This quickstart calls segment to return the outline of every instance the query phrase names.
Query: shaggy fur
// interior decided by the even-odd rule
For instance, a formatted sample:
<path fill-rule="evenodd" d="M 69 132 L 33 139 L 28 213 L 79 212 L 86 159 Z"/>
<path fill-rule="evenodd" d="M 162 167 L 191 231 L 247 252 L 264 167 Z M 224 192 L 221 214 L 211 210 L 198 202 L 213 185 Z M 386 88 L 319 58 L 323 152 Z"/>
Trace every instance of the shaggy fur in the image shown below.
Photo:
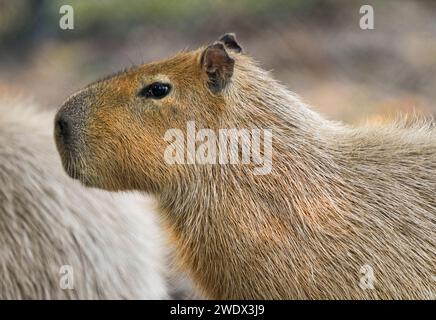
<path fill-rule="evenodd" d="M 63 171 L 56 153 L 52 135 L 53 113 L 40 111 L 22 102 L 3 101 L 0 106 L 0 299 L 158 299 L 167 298 L 167 290 L 162 266 L 164 262 L 159 231 L 151 213 L 145 212 L 150 203 L 139 195 L 114 195 L 95 189 L 86 189 L 69 178 Z M 61 277 L 60 267 L 69 264 L 73 269 L 74 290 L 62 290 L 60 286 Z"/>
<path fill-rule="evenodd" d="M 223 299 L 403 299 L 434 298 L 436 267 L 436 134 L 433 122 L 397 123 L 381 126 L 365 126 L 354 128 L 326 120 L 316 113 L 259 67 L 249 56 L 227 47 L 227 54 L 217 52 L 222 46 L 215 44 L 206 48 L 179 54 L 167 60 L 144 65 L 91 85 L 67 100 L 56 117 L 67 117 L 76 128 L 73 134 L 76 145 L 68 149 L 57 136 L 58 147 L 66 170 L 87 185 L 113 190 L 137 189 L 153 193 L 158 198 L 161 214 L 176 246 L 180 263 L 187 269 L 201 291 L 208 297 Z M 184 131 L 188 120 L 194 120 L 199 128 L 261 128 L 273 130 L 273 155 L 272 172 L 267 175 L 253 175 L 253 165 L 168 165 L 163 160 L 164 149 L 170 144 L 162 139 L 167 129 L 178 128 Z M 169 82 L 172 86 L 171 94 L 161 100 L 147 99 L 136 96 L 142 87 L 156 81 Z M 362 289 L 359 285 L 362 275 L 359 270 L 367 264 L 374 270 L 374 289 Z M 214 50 L 214 55 L 204 58 L 206 50 Z"/>

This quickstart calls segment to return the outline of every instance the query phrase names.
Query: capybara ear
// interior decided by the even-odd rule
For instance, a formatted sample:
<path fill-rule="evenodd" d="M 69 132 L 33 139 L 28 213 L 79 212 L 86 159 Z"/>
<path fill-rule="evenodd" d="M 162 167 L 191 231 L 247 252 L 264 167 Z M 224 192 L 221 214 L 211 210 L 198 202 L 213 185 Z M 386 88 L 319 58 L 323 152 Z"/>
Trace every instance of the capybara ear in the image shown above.
<path fill-rule="evenodd" d="M 242 52 L 242 48 L 238 43 L 236 39 L 236 37 L 234 33 L 227 33 L 220 37 L 219 42 L 222 42 L 226 48 L 226 49 L 231 50 L 238 53 Z"/>
<path fill-rule="evenodd" d="M 216 43 L 207 47 L 204 51 L 201 58 L 201 65 L 203 70 L 206 74 L 208 79 L 208 86 L 210 90 L 214 93 L 218 93 L 222 91 L 229 81 L 233 74 L 234 65 L 234 61 L 228 54 L 225 49 L 224 45 L 221 43 Z"/>

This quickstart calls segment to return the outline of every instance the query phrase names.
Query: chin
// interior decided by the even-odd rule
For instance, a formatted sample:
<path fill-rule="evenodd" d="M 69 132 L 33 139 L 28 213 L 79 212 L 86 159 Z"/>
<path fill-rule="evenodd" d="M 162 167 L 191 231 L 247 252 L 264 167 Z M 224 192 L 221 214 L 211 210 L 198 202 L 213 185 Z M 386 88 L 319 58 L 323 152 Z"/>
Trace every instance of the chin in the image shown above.
<path fill-rule="evenodd" d="M 69 161 L 62 161 L 63 165 L 65 171 L 69 177 L 80 182 L 85 185 L 87 185 L 90 183 L 88 178 L 86 174 L 79 168 L 71 162 Z"/>
<path fill-rule="evenodd" d="M 129 191 L 134 189 L 126 187 L 122 184 L 118 183 L 118 181 L 113 177 L 102 174 L 95 174 L 91 175 L 87 173 L 82 171 L 82 172 L 77 179 L 81 182 L 81 184 L 87 187 L 96 188 L 103 190 L 110 191 Z M 110 177 L 107 180 L 106 177 Z"/>

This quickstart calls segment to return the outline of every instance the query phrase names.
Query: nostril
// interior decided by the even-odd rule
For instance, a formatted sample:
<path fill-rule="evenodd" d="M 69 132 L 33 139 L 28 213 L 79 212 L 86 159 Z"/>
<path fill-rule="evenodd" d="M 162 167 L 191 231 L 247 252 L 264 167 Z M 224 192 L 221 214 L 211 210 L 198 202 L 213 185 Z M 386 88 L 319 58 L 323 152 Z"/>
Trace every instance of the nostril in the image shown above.
<path fill-rule="evenodd" d="M 61 117 L 56 121 L 56 125 L 58 133 L 61 135 L 64 140 L 65 141 L 69 139 L 71 134 L 71 130 L 70 125 L 67 120 Z"/>

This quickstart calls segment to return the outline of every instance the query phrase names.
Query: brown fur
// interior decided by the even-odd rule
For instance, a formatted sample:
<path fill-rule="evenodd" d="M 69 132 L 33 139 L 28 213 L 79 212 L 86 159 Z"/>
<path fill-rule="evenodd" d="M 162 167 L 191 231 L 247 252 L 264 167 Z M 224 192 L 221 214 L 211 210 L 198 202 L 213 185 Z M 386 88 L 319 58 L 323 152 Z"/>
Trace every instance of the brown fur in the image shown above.
<path fill-rule="evenodd" d="M 81 128 L 76 133 L 77 146 L 70 151 L 58 140 L 58 147 L 67 171 L 85 184 L 111 190 L 137 189 L 152 193 L 157 197 L 163 219 L 178 249 L 179 260 L 205 295 L 212 298 L 272 299 L 281 298 L 312 299 L 362 299 L 433 298 L 435 283 L 431 276 L 436 275 L 436 132 L 432 123 L 398 124 L 353 128 L 323 119 L 259 67 L 250 57 L 228 46 L 227 53 L 235 63 L 231 74 L 228 63 L 215 74 L 221 86 L 211 89 L 211 75 L 204 68 L 204 54 L 214 45 L 189 52 L 183 52 L 168 60 L 144 65 L 91 85 L 68 100 L 57 116 L 71 115 Z M 167 129 L 179 128 L 184 132 L 188 120 L 195 120 L 197 128 L 269 128 L 273 130 L 273 158 L 272 173 L 254 176 L 251 165 L 167 165 L 162 158 L 168 143 L 162 139 Z M 137 96 L 137 92 L 145 85 L 158 80 L 169 82 L 173 87 L 171 93 L 161 100 L 145 99 Z M 375 288 L 364 290 L 359 287 L 360 269 L 366 263 L 374 269 Z M 83 110 L 77 115 L 79 104 Z"/>

